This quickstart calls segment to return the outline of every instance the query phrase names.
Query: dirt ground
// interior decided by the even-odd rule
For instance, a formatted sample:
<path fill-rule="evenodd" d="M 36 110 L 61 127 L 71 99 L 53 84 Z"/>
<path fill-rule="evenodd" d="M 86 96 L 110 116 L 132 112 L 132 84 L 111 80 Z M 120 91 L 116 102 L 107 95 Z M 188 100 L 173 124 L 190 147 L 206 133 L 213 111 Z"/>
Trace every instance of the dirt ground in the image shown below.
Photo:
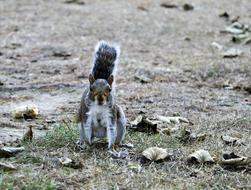
<path fill-rule="evenodd" d="M 84 88 L 88 83 L 87 77 L 91 68 L 94 46 L 101 39 L 116 42 L 121 45 L 121 54 L 118 72 L 116 79 L 118 96 L 118 102 L 125 111 L 128 121 L 132 121 L 137 115 L 143 112 L 148 116 L 160 115 L 169 116 L 178 115 L 190 119 L 194 124 L 191 128 L 196 132 L 204 132 L 211 135 L 204 142 L 191 145 L 184 145 L 177 142 L 171 137 L 162 137 L 158 138 L 139 133 L 130 132 L 126 140 L 134 144 L 136 151 L 132 153 L 131 159 L 124 161 L 112 161 L 102 154 L 95 159 L 107 160 L 101 163 L 95 161 L 90 157 L 98 152 L 87 154 L 88 159 L 83 162 L 88 165 L 82 170 L 75 171 L 67 170 L 66 174 L 56 177 L 56 170 L 52 169 L 47 176 L 57 188 L 116 189 L 146 188 L 153 189 L 159 188 L 166 189 L 174 188 L 179 189 L 225 189 L 238 188 L 246 189 L 251 188 L 250 174 L 243 172 L 235 172 L 223 171 L 216 166 L 212 168 L 208 166 L 199 166 L 203 172 L 203 176 L 197 177 L 188 176 L 196 167 L 188 169 L 181 160 L 169 163 L 155 164 L 151 165 L 142 172 L 137 172 L 132 175 L 127 173 L 128 162 L 138 163 L 136 158 L 147 145 L 178 149 L 184 156 L 200 148 L 206 149 L 217 155 L 224 151 L 232 151 L 245 156 L 251 156 L 251 97 L 249 88 L 251 88 L 251 43 L 236 43 L 232 41 L 233 34 L 221 32 L 227 26 L 231 24 L 231 19 L 239 17 L 238 22 L 251 26 L 251 4 L 249 0 L 223 0 L 219 1 L 199 0 L 186 1 L 182 0 L 172 1 L 157 0 L 117 1 L 85 0 L 83 4 L 74 2 L 66 3 L 62 0 L 42 0 L 38 1 L 26 0 L 21 1 L 9 0 L 0 0 L 0 136 L 0 144 L 8 144 L 21 138 L 25 132 L 28 124 L 33 124 L 35 137 L 43 135 L 62 123 L 62 121 L 73 122 Z M 17 106 L 32 103 L 37 105 L 40 111 L 40 115 L 37 119 L 30 121 L 13 119 L 12 112 Z M 226 134 L 244 139 L 247 146 L 235 147 L 223 145 L 220 136 Z M 242 51 L 242 55 L 232 58 L 223 58 L 224 52 L 231 48 L 237 48 Z M 69 175 L 78 176 L 85 171 L 89 174 L 77 182 L 69 182 Z M 186 3 L 192 4 L 195 9 L 187 11 L 181 7 Z M 0 180 L 5 188 L 4 179 L 16 174 L 4 174 Z M 166 3 L 178 5 L 174 8 L 167 8 L 160 5 Z M 225 12 L 230 15 L 229 21 L 219 15 Z M 114 173 L 104 177 L 107 171 L 103 168 L 107 168 Z M 36 163 L 31 173 L 38 172 Z M 92 164 L 100 169 L 94 171 Z M 247 33 L 251 36 L 251 29 Z M 32 188 L 26 185 L 26 189 Z"/>

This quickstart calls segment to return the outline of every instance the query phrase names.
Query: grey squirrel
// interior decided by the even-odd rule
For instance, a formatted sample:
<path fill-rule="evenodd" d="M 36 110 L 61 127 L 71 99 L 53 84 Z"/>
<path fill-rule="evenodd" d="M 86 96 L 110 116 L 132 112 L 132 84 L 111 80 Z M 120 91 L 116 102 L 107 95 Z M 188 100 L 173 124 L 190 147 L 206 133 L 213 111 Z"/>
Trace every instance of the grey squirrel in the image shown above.
<path fill-rule="evenodd" d="M 80 143 L 84 142 L 89 145 L 93 143 L 94 138 L 102 138 L 107 137 L 109 150 L 114 150 L 115 145 L 120 145 L 125 137 L 126 129 L 126 118 L 124 113 L 121 107 L 116 103 L 115 80 L 115 75 L 116 69 L 118 62 L 120 51 L 119 47 L 111 44 L 105 41 L 100 41 L 96 46 L 94 53 L 94 57 L 93 66 L 90 74 L 89 75 L 89 86 L 85 90 L 82 97 L 79 110 L 77 117 L 77 121 L 80 129 Z"/>

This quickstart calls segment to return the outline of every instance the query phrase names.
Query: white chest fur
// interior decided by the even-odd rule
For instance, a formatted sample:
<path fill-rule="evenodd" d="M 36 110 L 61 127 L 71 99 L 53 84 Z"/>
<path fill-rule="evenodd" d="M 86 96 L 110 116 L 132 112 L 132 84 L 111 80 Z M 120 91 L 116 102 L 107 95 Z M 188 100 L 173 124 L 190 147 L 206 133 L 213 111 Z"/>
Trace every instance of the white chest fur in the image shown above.
<path fill-rule="evenodd" d="M 111 114 L 110 110 L 108 106 L 105 106 L 93 104 L 93 106 L 92 104 L 88 113 L 87 113 L 92 119 L 93 128 L 94 127 L 96 128 L 101 127 L 107 127 L 107 124 L 108 126 L 110 121 L 111 115 Z"/>

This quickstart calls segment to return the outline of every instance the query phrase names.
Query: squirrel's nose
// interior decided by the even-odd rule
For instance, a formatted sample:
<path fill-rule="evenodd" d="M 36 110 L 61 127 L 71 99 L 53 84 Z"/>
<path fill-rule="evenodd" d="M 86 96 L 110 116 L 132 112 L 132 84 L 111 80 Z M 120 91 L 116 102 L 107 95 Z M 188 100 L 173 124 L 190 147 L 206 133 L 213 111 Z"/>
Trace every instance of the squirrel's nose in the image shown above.
<path fill-rule="evenodd" d="M 103 97 L 102 96 L 98 96 L 97 98 L 99 106 L 100 105 L 102 105 L 104 101 Z"/>

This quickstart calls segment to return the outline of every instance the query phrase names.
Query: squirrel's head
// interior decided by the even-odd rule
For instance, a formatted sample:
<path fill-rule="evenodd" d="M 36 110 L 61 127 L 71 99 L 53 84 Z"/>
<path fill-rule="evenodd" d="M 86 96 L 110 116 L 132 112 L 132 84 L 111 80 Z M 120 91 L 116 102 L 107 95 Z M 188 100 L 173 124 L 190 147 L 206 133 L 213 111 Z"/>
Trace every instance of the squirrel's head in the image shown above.
<path fill-rule="evenodd" d="M 91 100 L 95 102 L 96 104 L 101 105 L 106 105 L 109 100 L 111 96 L 110 94 L 112 89 L 112 84 L 114 79 L 113 75 L 110 75 L 107 80 L 103 79 L 97 79 L 96 81 L 94 77 L 91 73 L 89 76 L 90 88 L 90 92 Z"/>

